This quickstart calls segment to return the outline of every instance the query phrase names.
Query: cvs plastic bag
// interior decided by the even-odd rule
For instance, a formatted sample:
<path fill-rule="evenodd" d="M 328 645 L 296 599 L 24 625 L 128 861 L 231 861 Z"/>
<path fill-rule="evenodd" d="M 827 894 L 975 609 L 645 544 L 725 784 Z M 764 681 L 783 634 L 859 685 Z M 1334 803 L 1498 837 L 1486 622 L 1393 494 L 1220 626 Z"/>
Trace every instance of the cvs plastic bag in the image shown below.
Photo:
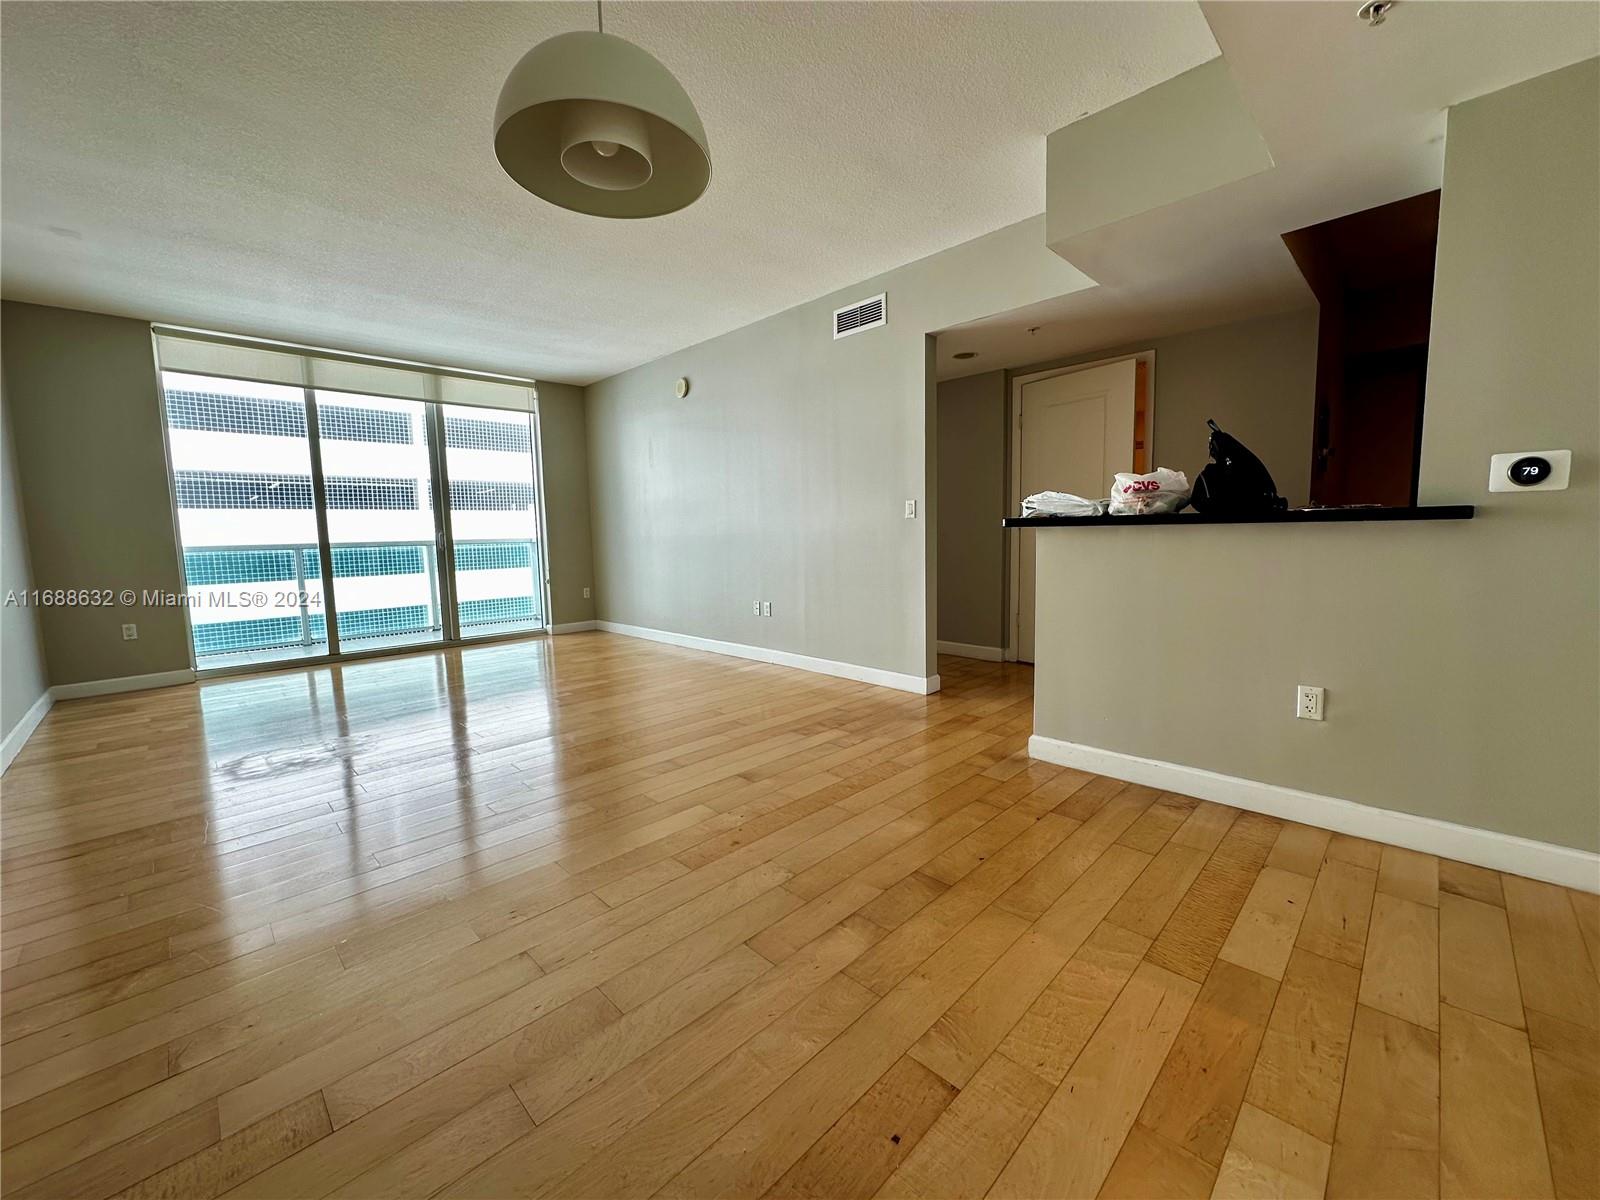
<path fill-rule="evenodd" d="M 1113 515 L 1148 515 L 1162 513 L 1177 512 L 1187 504 L 1191 493 L 1189 481 L 1183 472 L 1159 467 L 1153 472 L 1145 474 L 1116 473 L 1108 512 Z"/>

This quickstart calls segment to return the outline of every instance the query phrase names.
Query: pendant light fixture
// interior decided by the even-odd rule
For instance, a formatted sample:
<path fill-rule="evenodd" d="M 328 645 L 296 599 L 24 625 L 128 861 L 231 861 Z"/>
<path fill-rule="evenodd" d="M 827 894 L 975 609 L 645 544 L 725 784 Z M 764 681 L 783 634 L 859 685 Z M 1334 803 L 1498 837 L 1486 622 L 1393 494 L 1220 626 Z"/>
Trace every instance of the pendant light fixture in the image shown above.
<path fill-rule="evenodd" d="M 495 153 L 504 170 L 523 188 L 560 207 L 605 218 L 637 218 L 661 215 L 686 207 L 703 193 L 710 179 L 709 151 L 703 125 L 686 91 L 663 65 L 640 47 L 603 31 L 603 17 L 597 0 L 597 32 L 573 32 L 553 37 L 530 50 L 513 69 L 501 91 L 495 115 Z"/>

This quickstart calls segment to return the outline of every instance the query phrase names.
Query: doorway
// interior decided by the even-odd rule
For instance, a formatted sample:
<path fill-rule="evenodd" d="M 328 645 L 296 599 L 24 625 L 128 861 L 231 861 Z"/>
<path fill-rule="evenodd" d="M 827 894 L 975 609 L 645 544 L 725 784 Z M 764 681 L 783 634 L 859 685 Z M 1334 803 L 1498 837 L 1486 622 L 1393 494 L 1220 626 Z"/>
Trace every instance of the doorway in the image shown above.
<path fill-rule="evenodd" d="M 1435 190 L 1281 235 L 1320 305 L 1310 501 L 1317 506 L 1374 505 L 1399 508 L 1417 503 L 1431 315 L 1441 193 Z"/>
<path fill-rule="evenodd" d="M 1046 490 L 1066 492 L 1094 500 L 1108 496 L 1113 474 L 1135 470 L 1136 452 L 1147 450 L 1145 431 L 1152 426 L 1148 403 L 1139 405 L 1140 384 L 1145 374 L 1137 356 L 1064 368 L 1021 376 L 1012 380 L 1012 512 L 1020 511 L 1021 498 Z M 1011 615 L 1007 657 L 1026 663 L 1034 662 L 1035 606 L 1035 530 L 1012 530 Z"/>
<path fill-rule="evenodd" d="M 535 412 L 438 403 L 163 370 L 161 378 L 194 665 L 200 672 L 223 671 L 544 630 L 545 580 Z"/>

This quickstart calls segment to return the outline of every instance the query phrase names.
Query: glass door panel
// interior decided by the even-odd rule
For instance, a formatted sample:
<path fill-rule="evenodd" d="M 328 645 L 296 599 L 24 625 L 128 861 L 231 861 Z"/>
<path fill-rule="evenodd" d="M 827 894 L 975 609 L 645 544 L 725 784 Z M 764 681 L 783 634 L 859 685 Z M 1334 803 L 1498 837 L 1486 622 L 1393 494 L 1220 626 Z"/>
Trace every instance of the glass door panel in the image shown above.
<path fill-rule="evenodd" d="M 531 414 L 506 410 L 449 405 L 444 408 L 445 471 L 449 484 L 449 513 L 454 551 L 454 586 L 460 636 L 468 638 L 534 630 L 544 627 L 543 574 Z"/>
<path fill-rule="evenodd" d="M 280 661 L 328 653 L 327 628 L 316 578 L 320 567 L 304 391 L 298 388 L 168 372 L 161 373 L 178 524 L 188 594 L 190 624 L 196 665 L 204 669 Z"/>
<path fill-rule="evenodd" d="M 316 391 L 315 398 L 339 648 L 342 653 L 440 642 L 444 636 L 439 580 L 427 407 L 423 402 Z"/>

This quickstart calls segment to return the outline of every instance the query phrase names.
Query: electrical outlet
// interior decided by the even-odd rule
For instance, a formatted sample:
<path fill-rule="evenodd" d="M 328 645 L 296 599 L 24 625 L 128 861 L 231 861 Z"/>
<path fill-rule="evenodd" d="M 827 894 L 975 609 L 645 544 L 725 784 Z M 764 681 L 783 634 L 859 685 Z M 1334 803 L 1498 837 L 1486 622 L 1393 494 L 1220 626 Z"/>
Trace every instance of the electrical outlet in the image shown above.
<path fill-rule="evenodd" d="M 753 615 L 760 617 L 762 614 L 760 600 L 754 600 L 752 607 Z"/>
<path fill-rule="evenodd" d="M 904 515 L 905 519 L 916 519 L 917 502 L 914 500 L 905 500 Z"/>
<path fill-rule="evenodd" d="M 1297 690 L 1296 713 L 1297 718 L 1316 721 L 1324 720 L 1325 691 L 1322 687 L 1309 685 L 1299 685 Z"/>
<path fill-rule="evenodd" d="M 762 606 L 762 615 L 765 617 L 771 617 L 772 613 L 772 606 L 770 601 L 765 601 Z"/>
<path fill-rule="evenodd" d="M 583 599 L 591 599 L 591 587 L 583 587 Z"/>
<path fill-rule="evenodd" d="M 138 628 L 136 624 L 130 623 L 125 623 L 121 625 L 122 639 L 128 641 L 137 640 L 138 636 Z"/>

